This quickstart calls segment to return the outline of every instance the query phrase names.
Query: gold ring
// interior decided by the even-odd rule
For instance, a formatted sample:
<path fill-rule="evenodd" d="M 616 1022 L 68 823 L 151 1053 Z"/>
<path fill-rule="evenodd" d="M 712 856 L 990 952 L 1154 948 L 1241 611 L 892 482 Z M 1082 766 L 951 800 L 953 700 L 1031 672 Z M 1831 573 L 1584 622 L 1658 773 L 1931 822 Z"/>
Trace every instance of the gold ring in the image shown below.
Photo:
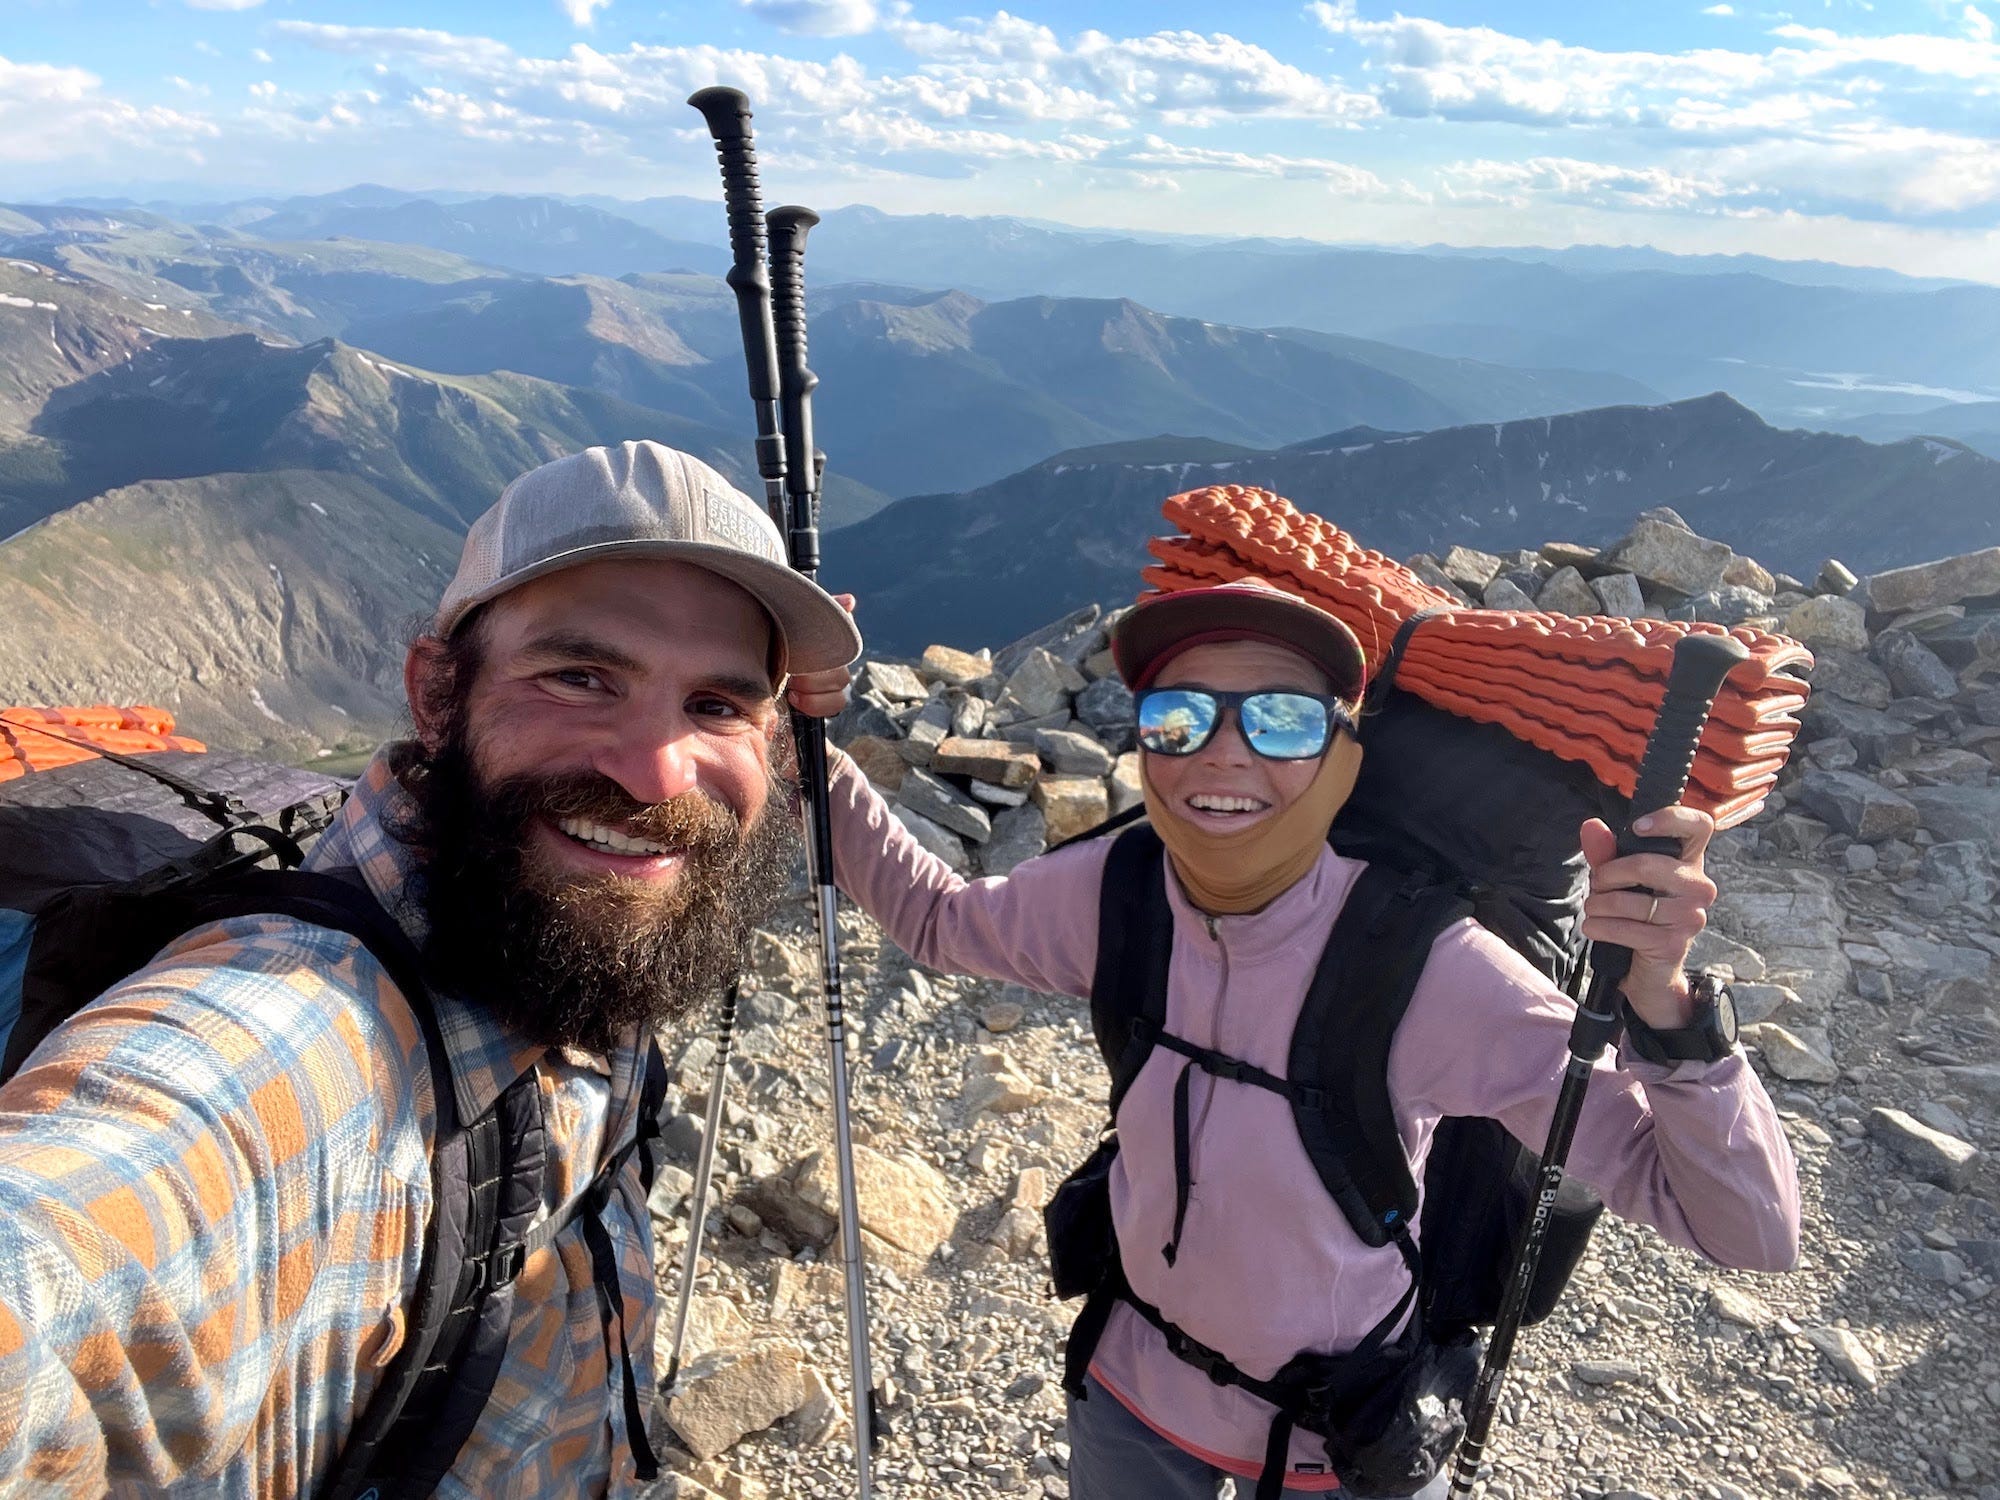
<path fill-rule="evenodd" d="M 1656 894 L 1652 898 L 1645 921 L 1649 925 L 1654 923 L 1661 897 Z"/>

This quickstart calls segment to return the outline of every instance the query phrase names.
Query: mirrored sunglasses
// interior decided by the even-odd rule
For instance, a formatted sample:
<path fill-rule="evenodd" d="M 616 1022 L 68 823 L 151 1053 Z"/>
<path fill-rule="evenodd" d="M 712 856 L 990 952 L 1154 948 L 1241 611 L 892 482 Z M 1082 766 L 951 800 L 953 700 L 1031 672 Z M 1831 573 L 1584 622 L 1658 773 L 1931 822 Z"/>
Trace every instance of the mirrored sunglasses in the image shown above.
<path fill-rule="evenodd" d="M 1338 698 L 1288 690 L 1229 692 L 1193 687 L 1166 687 L 1145 689 L 1136 698 L 1137 739 L 1142 748 L 1158 755 L 1186 756 L 1199 752 L 1214 735 L 1226 711 L 1234 709 L 1245 741 L 1254 753 L 1273 760 L 1315 759 L 1325 751 L 1335 730 L 1357 731 L 1352 711 Z"/>

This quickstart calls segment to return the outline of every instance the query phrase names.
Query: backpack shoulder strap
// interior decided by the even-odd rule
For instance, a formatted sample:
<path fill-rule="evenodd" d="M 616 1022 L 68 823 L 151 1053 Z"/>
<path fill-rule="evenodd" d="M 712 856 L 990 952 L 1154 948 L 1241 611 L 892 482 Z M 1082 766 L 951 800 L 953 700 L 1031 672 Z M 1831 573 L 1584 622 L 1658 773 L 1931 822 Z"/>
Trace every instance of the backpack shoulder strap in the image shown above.
<path fill-rule="evenodd" d="M 379 904 L 358 871 L 250 871 L 196 904 L 191 915 L 201 921 L 251 914 L 281 914 L 351 934 L 388 970 L 422 1031 L 437 1116 L 431 1160 L 433 1203 L 404 1340 L 320 1489 L 321 1500 L 428 1495 L 453 1462 L 487 1402 L 505 1352 L 520 1239 L 539 1206 L 546 1150 L 538 1079 L 532 1069 L 514 1082 L 492 1107 L 470 1122 L 460 1120 L 447 1051 L 419 953 L 395 919 Z"/>
<path fill-rule="evenodd" d="M 1358 1236 L 1371 1247 L 1403 1242 L 1419 1198 L 1392 1108 L 1387 1079 L 1389 1049 L 1439 933 L 1471 911 L 1462 894 L 1384 865 L 1370 864 L 1359 875 L 1330 934 L 1293 1033 L 1287 1072 L 1293 1080 L 1313 1079 L 1318 1086 L 1294 1096 L 1294 1114 L 1303 1143 L 1327 1189 Z"/>
<path fill-rule="evenodd" d="M 1091 998 L 1093 1032 L 1111 1075 L 1110 1105 L 1114 1116 L 1127 1088 L 1140 1070 L 1165 1019 L 1168 976 L 1173 939 L 1172 913 L 1167 899 L 1164 844 L 1151 826 L 1132 827 L 1118 836 L 1108 855 L 1100 888 L 1098 946 Z"/>

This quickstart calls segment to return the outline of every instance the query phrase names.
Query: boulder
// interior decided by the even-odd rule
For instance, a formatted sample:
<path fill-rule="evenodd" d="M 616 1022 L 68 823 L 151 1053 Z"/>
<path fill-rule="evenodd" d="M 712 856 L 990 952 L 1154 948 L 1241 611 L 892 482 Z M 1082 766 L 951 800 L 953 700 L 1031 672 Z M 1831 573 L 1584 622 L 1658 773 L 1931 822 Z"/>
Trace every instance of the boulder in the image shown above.
<path fill-rule="evenodd" d="M 1437 568 L 1455 585 L 1469 594 L 1478 595 L 1499 574 L 1505 563 L 1497 555 L 1454 544 L 1436 563 Z"/>
<path fill-rule="evenodd" d="M 1970 1143 L 1929 1127 L 1900 1110 L 1878 1107 L 1870 1109 L 1865 1123 L 1868 1135 L 1886 1148 L 1919 1180 L 1930 1182 L 1953 1192 L 1960 1190 L 1970 1178 L 1980 1154 Z"/>
<path fill-rule="evenodd" d="M 1536 607 L 1542 611 L 1570 615 L 1588 615 L 1597 613 L 1600 607 L 1599 598 L 1575 566 L 1561 566 L 1553 572 L 1536 597 Z"/>
<path fill-rule="evenodd" d="M 910 766 L 928 768 L 934 759 L 936 749 L 951 733 L 952 710 L 941 689 L 932 694 L 915 715 L 904 724 L 904 739 L 895 742 L 896 750 Z"/>
<path fill-rule="evenodd" d="M 1822 1354 L 1835 1369 L 1856 1386 L 1868 1390 L 1874 1390 L 1880 1381 L 1874 1356 L 1851 1330 L 1834 1324 L 1803 1329 L 1801 1336 Z"/>
<path fill-rule="evenodd" d="M 1837 696 L 1820 697 L 1817 691 L 1808 703 L 1801 718 L 1805 734 L 1810 738 L 1844 738 L 1854 745 L 1862 764 L 1874 766 L 1887 765 L 1917 754 L 1918 742 L 1913 726 L 1878 709 L 1854 703 Z"/>
<path fill-rule="evenodd" d="M 1851 965 L 1841 946 L 1845 924 L 1838 889 L 1834 879 L 1816 871 L 1750 868 L 1732 875 L 1712 913 L 1723 933 L 1742 940 L 1762 956 L 1765 968 L 1762 978 L 1792 986 L 1816 1012 L 1826 1012 L 1837 1003 L 1847 987 Z"/>
<path fill-rule="evenodd" d="M 1839 1069 L 1831 1053 L 1831 1044 L 1825 1032 L 1807 1027 L 1792 1029 L 1775 1022 L 1766 1021 L 1741 1027 L 1741 1038 L 1746 1044 L 1756 1047 L 1771 1072 L 1788 1081 L 1830 1084 L 1838 1080 Z"/>
<path fill-rule="evenodd" d="M 1601 614 L 1623 618 L 1637 618 L 1642 616 L 1646 608 L 1646 603 L 1639 580 L 1633 573 L 1620 571 L 1590 579 L 1590 586 L 1601 607 Z"/>
<path fill-rule="evenodd" d="M 898 799 L 902 806 L 955 833 L 979 843 L 991 836 L 991 820 L 985 809 L 967 795 L 925 771 L 911 767 L 898 793 Z"/>
<path fill-rule="evenodd" d="M 1139 751 L 1123 753 L 1118 757 L 1106 782 L 1109 801 L 1109 815 L 1114 817 L 1143 801 Z"/>
<path fill-rule="evenodd" d="M 1795 606 L 1782 617 L 1779 628 L 1782 633 L 1799 641 L 1816 652 L 1831 648 L 1857 652 L 1867 651 L 1869 643 L 1865 611 L 1860 604 L 1848 599 L 1829 595 L 1818 595 L 1807 599 Z"/>
<path fill-rule="evenodd" d="M 1726 544 L 1697 536 L 1693 532 L 1662 519 L 1640 519 L 1629 534 L 1609 550 L 1605 560 L 1638 576 L 1643 581 L 1688 595 L 1701 594 L 1718 586 L 1734 551 Z"/>
<path fill-rule="evenodd" d="M 1035 785 L 1031 794 L 1034 804 L 1041 809 L 1047 821 L 1047 839 L 1050 844 L 1060 843 L 1101 823 L 1109 816 L 1109 799 L 1104 782 L 1094 777 L 1044 776 Z"/>
<path fill-rule="evenodd" d="M 921 1265 L 947 1240 L 956 1217 L 945 1178 L 932 1167 L 910 1157 L 890 1157 L 858 1141 L 854 1147 L 854 1164 L 862 1233 L 870 1255 L 881 1249 L 903 1263 Z M 839 1199 L 835 1160 L 830 1148 L 806 1156 L 781 1173 L 755 1184 L 744 1199 L 770 1224 L 795 1244 L 823 1247 L 833 1242 L 839 1223 Z"/>
<path fill-rule="evenodd" d="M 712 1459 L 750 1433 L 763 1430 L 799 1408 L 808 1397 L 803 1349 L 793 1343 L 775 1342 L 744 1351 L 719 1351 L 705 1356 L 682 1370 L 675 1395 L 666 1405 L 666 1420 L 680 1439 L 699 1459 Z"/>
<path fill-rule="evenodd" d="M 993 671 L 1003 679 L 1009 678 L 1026 658 L 1037 650 L 1047 651 L 1053 659 L 1076 666 L 1104 647 L 1104 615 L 1099 605 L 1090 604 L 1028 634 L 994 652 Z"/>
<path fill-rule="evenodd" d="M 920 671 L 934 680 L 958 687 L 971 687 L 993 671 L 990 652 L 970 653 L 940 644 L 934 644 L 926 648 L 920 660 Z"/>
<path fill-rule="evenodd" d="M 1887 674 L 1863 653 L 1837 647 L 1815 648 L 1815 663 L 1810 675 L 1813 688 L 1813 704 L 1820 704 L 1830 696 L 1872 709 L 1884 709 L 1894 696 Z"/>
<path fill-rule="evenodd" d="M 1990 907 L 1994 897 L 1993 861 L 1986 845 L 1968 840 L 1937 842 L 1923 852 L 1919 867 L 1920 878 L 1943 887 L 1959 904 L 1975 907 Z"/>
<path fill-rule="evenodd" d="M 1134 701 L 1130 690 L 1116 676 L 1107 676 L 1094 681 L 1075 699 L 1075 715 L 1099 734 L 1109 731 L 1129 729 L 1133 715 Z"/>
<path fill-rule="evenodd" d="M 1967 841 L 1981 844 L 1993 857 L 2000 858 L 2000 789 L 1989 785 L 1984 787 L 1955 786 L 1911 787 L 1903 795 L 1917 809 L 1922 827 L 1940 841 Z"/>
<path fill-rule="evenodd" d="M 1480 596 L 1482 605 L 1487 609 L 1522 611 L 1533 611 L 1536 607 L 1534 598 L 1510 578 L 1503 576 L 1494 580 L 1485 587 Z"/>
<path fill-rule="evenodd" d="M 892 706 L 877 694 L 858 692 L 828 725 L 828 735 L 836 744 L 845 745 L 865 735 L 891 741 L 901 738 L 902 728 L 890 711 Z"/>
<path fill-rule="evenodd" d="M 1819 594 L 1847 595 L 1855 588 L 1859 580 L 1856 574 L 1841 561 L 1829 558 L 1821 566 L 1815 576 L 1813 591 Z"/>
<path fill-rule="evenodd" d="M 1042 730 L 1035 735 L 1034 745 L 1043 762 L 1057 775 L 1100 777 L 1110 773 L 1114 756 L 1092 737 L 1074 730 Z"/>
<path fill-rule="evenodd" d="M 919 845 L 942 860 L 955 871 L 965 874 L 972 866 L 963 841 L 955 834 L 910 808 L 892 804 L 891 810 Z"/>
<path fill-rule="evenodd" d="M 885 793 L 893 793 L 900 787 L 908 768 L 908 763 L 896 749 L 894 742 L 872 735 L 861 735 L 845 745 L 845 752 L 869 781 Z"/>
<path fill-rule="evenodd" d="M 1002 740 L 949 738 L 940 743 L 932 759 L 932 770 L 939 775 L 960 775 L 1006 788 L 1024 789 L 1032 785 L 1041 772 L 1040 757 L 1030 749 Z"/>
<path fill-rule="evenodd" d="M 929 696 L 929 688 L 915 671 L 901 664 L 867 660 L 859 671 L 859 686 L 863 692 L 873 693 L 892 704 L 921 702 Z"/>
<path fill-rule="evenodd" d="M 1956 676 L 1917 636 L 1903 630 L 1890 630 L 1879 635 L 1874 642 L 1874 656 L 1887 673 L 1892 687 L 1899 696 L 1918 697 L 1947 701 L 1956 695 L 1958 688 Z"/>
<path fill-rule="evenodd" d="M 1885 615 L 2000 593 L 2000 546 L 1975 552 L 1869 575 L 1862 585 L 1869 610 Z"/>
<path fill-rule="evenodd" d="M 1815 769 L 1803 772 L 1795 795 L 1804 807 L 1835 829 L 1865 843 L 1875 844 L 1914 833 L 1922 822 L 1917 808 L 1907 798 L 1856 773 Z"/>
<path fill-rule="evenodd" d="M 1760 620 L 1769 618 L 1772 602 L 1769 596 L 1744 586 L 1723 585 L 1691 597 L 1682 608 L 1686 615 L 1697 620 L 1734 626 L 1753 619 Z"/>
<path fill-rule="evenodd" d="M 1975 987 L 1983 987 L 1992 979 L 1994 957 L 1983 949 L 1947 943 L 1886 929 L 1875 937 L 1876 944 L 1888 957 L 1890 970 L 1900 991 L 1922 994 L 1963 980 Z"/>
<path fill-rule="evenodd" d="M 1767 597 L 1778 591 L 1775 575 L 1755 560 L 1746 556 L 1734 555 L 1727 561 L 1721 576 L 1721 583 L 1725 586 L 1747 588 Z"/>
<path fill-rule="evenodd" d="M 980 870 L 988 876 L 1008 874 L 1018 865 L 1043 853 L 1048 844 L 1046 815 L 1039 806 L 1031 803 L 1003 811 L 994 818 L 991 838 L 979 849 Z"/>
<path fill-rule="evenodd" d="M 1072 692 L 1059 662 L 1048 652 L 1040 647 L 1034 647 L 1023 656 L 1019 664 L 1007 678 L 996 706 L 1001 710 L 1012 715 L 1016 721 L 1035 718 L 1068 709 Z"/>
<path fill-rule="evenodd" d="M 1983 612 L 1961 616 L 1938 629 L 1921 633 L 1924 642 L 1944 664 L 1959 673 L 1977 664 L 2000 658 L 2000 614 Z"/>

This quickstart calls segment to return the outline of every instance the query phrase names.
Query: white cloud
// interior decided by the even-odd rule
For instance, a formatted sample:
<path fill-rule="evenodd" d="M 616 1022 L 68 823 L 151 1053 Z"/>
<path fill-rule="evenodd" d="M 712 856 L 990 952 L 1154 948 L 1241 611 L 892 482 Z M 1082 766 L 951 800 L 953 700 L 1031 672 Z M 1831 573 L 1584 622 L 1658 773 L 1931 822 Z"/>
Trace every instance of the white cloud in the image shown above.
<path fill-rule="evenodd" d="M 742 8 L 761 20 L 791 34 L 834 37 L 864 34 L 874 29 L 880 18 L 875 0 L 737 0 Z"/>
<path fill-rule="evenodd" d="M 1340 161 L 1273 154 L 1260 154 L 1182 145 L 1149 134 L 1135 143 L 1110 145 L 1098 160 L 1105 165 L 1124 165 L 1135 169 L 1216 171 L 1281 179 L 1324 181 L 1342 195 L 1378 197 L 1391 196 L 1391 188 L 1372 172 Z"/>
<path fill-rule="evenodd" d="M 1963 9 L 1962 20 L 1967 34 L 1973 41 L 1983 44 L 1992 44 L 1997 36 L 1995 22 L 1975 5 L 1968 2 Z"/>
<path fill-rule="evenodd" d="M 1573 205 L 1656 212 L 1716 209 L 1732 202 L 1747 203 L 1762 196 L 1758 189 L 1732 189 L 1716 178 L 1678 173 L 1665 168 L 1623 166 L 1563 157 L 1543 156 L 1520 161 L 1476 160 L 1454 163 L 1439 171 L 1440 189 L 1448 200 L 1522 207 L 1536 198 Z"/>
<path fill-rule="evenodd" d="M 103 94 L 100 79 L 81 68 L 11 61 L 0 55 L 0 162 L 11 164 L 49 163 L 70 160 L 127 160 L 135 153 L 153 152 L 185 159 L 199 159 L 199 143 L 218 134 L 215 125 L 198 116 L 158 107 L 140 107 Z"/>
<path fill-rule="evenodd" d="M 268 65 L 274 61 L 273 55 L 266 49 L 260 47 L 252 49 L 250 56 L 253 61 L 261 64 Z"/>
<path fill-rule="evenodd" d="M 257 8 L 264 0 L 184 0 L 190 8 L 211 11 L 240 11 Z"/>
<path fill-rule="evenodd" d="M 559 7 L 574 25 L 586 29 L 594 26 L 595 12 L 609 7 L 613 0 L 557 0 Z"/>
<path fill-rule="evenodd" d="M 273 81 L 265 80 L 248 85 L 248 91 L 252 96 L 262 100 L 269 100 L 275 98 L 278 91 L 277 85 Z"/>
<path fill-rule="evenodd" d="M 1736 12 L 1733 5 L 1728 3 L 1718 3 L 1703 8 L 1701 14 L 1710 16 L 1723 17 L 1735 16 Z"/>
<path fill-rule="evenodd" d="M 324 51 L 360 56 L 390 56 L 459 72 L 497 67 L 513 60 L 515 55 L 507 45 L 491 39 L 420 28 L 370 27 L 285 20 L 274 23 L 274 31 Z"/>
<path fill-rule="evenodd" d="M 1034 81 L 1056 96 L 1068 93 L 1097 99 L 1108 112 L 1202 126 L 1224 117 L 1264 115 L 1347 122 L 1380 113 L 1372 99 L 1282 60 L 1263 48 L 1221 32 L 1163 31 L 1136 37 L 1116 37 L 1087 29 L 1065 43 L 1050 26 L 1001 12 L 988 19 L 947 25 L 897 18 L 883 28 L 923 62 L 925 74 L 946 88 L 993 78 Z"/>

